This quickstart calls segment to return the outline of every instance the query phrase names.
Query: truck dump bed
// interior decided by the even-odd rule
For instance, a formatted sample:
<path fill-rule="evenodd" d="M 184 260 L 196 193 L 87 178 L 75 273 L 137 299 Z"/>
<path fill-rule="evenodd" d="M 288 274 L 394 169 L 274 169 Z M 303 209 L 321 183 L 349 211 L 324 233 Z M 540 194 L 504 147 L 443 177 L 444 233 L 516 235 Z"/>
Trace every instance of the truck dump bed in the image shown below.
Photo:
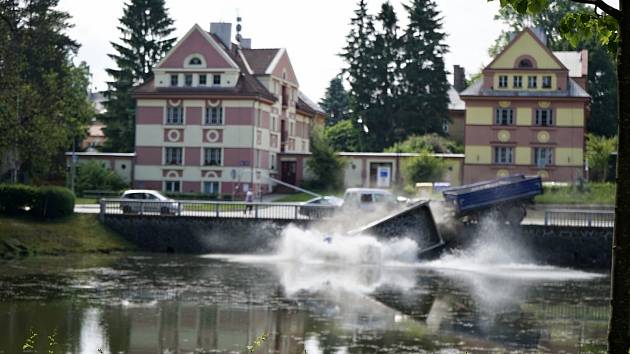
<path fill-rule="evenodd" d="M 498 205 L 511 202 L 520 202 L 542 193 L 542 181 L 540 176 L 534 176 L 515 175 L 511 176 L 448 189 L 443 192 L 445 200 L 455 209 L 458 214 L 462 215 L 472 211 L 476 211 L 487 208 L 491 208 Z"/>

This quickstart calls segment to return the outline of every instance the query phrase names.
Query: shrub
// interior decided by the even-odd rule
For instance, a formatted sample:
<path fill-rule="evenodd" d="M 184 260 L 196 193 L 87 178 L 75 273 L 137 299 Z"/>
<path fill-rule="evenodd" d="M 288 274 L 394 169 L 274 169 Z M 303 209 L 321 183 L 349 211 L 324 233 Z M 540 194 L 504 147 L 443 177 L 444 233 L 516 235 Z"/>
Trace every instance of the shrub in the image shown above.
<path fill-rule="evenodd" d="M 49 186 L 45 186 L 37 189 L 36 196 L 30 212 L 32 215 L 40 217 L 53 218 L 70 215 L 74 212 L 75 196 L 69 189 L 63 187 Z"/>
<path fill-rule="evenodd" d="M 431 156 L 428 151 L 422 151 L 419 156 L 413 158 L 406 162 L 403 168 L 403 173 L 406 183 L 413 185 L 418 182 L 434 182 L 439 181 L 442 177 L 446 167 L 444 163 L 441 159 Z"/>
<path fill-rule="evenodd" d="M 334 190 L 342 188 L 343 184 L 345 161 L 337 155 L 330 142 L 321 129 L 315 128 L 311 134 L 311 156 L 306 162 L 308 170 L 313 174 L 312 186 L 321 189 L 330 189 Z"/>
<path fill-rule="evenodd" d="M 411 135 L 405 140 L 390 147 L 385 149 L 385 152 L 395 152 L 414 153 L 421 152 L 426 150 L 431 153 L 463 153 L 464 149 L 462 145 L 459 144 L 455 141 L 439 135 L 435 133 L 431 134 L 419 135 Z"/>
<path fill-rule="evenodd" d="M 26 207 L 30 207 L 33 205 L 36 195 L 37 188 L 28 185 L 16 184 L 0 184 L 0 212 L 11 214 L 23 211 Z"/>
<path fill-rule="evenodd" d="M 104 167 L 99 163 L 95 161 L 89 161 L 78 166 L 77 170 L 76 185 L 76 191 L 80 196 L 86 190 L 120 191 L 128 186 L 121 177 L 115 172 Z"/>

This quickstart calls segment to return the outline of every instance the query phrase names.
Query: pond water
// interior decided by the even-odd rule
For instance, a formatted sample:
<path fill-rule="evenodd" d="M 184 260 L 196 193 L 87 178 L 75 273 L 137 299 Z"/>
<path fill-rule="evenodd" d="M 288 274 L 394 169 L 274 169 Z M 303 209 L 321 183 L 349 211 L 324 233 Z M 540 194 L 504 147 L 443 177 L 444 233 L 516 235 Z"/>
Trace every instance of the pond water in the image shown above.
<path fill-rule="evenodd" d="M 47 352 L 51 348 L 56 353 L 243 353 L 262 335 L 266 335 L 255 349 L 255 353 L 524 353 L 597 353 L 605 350 L 608 309 L 609 275 L 532 264 L 505 245 L 477 247 L 430 262 L 413 261 L 414 246 L 405 241 L 383 243 L 369 237 L 323 239 L 320 234 L 293 230 L 286 234 L 272 255 L 83 255 L 56 257 L 37 257 L 0 263 L 0 353 Z"/>

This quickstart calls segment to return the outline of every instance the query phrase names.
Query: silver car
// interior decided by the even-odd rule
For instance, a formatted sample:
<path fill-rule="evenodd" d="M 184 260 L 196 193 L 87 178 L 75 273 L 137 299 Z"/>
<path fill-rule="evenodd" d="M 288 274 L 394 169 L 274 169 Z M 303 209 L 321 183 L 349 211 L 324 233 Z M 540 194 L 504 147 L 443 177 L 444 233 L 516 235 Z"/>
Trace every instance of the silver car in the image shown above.
<path fill-rule="evenodd" d="M 170 214 L 175 215 L 179 214 L 180 208 L 179 203 L 172 199 L 166 197 L 156 191 L 150 190 L 126 190 L 121 197 L 120 207 L 124 214 L 133 213 L 137 214 L 148 213 L 158 213 L 166 215 Z"/>

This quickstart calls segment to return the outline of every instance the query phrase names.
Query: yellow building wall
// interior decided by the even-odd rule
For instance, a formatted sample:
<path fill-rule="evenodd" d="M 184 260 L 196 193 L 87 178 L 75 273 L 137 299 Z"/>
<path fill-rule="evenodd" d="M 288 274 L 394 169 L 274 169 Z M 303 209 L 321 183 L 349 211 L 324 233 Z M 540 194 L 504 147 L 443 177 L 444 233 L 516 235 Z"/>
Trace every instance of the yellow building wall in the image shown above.
<path fill-rule="evenodd" d="M 557 77 L 554 73 L 538 74 L 533 75 L 531 72 L 511 72 L 507 73 L 495 73 L 493 79 L 493 90 L 508 90 L 531 91 L 553 91 L 557 89 Z M 536 88 L 528 88 L 528 76 L 537 76 L 537 84 Z M 552 81 L 550 88 L 543 88 L 542 85 L 543 80 L 543 76 L 551 76 Z M 507 76 L 508 78 L 507 87 L 499 87 L 499 76 Z M 513 76 L 522 76 L 522 87 L 513 87 L 514 81 Z"/>
<path fill-rule="evenodd" d="M 492 150 L 491 146 L 475 145 L 465 145 L 465 164 L 490 164 L 492 161 Z"/>
<path fill-rule="evenodd" d="M 539 44 L 529 32 L 525 32 L 507 50 L 502 53 L 490 67 L 493 69 L 499 69 L 514 68 L 516 59 L 523 55 L 528 55 L 533 57 L 536 61 L 538 69 L 559 69 L 561 68 L 551 55 L 546 51 L 544 47 Z"/>
<path fill-rule="evenodd" d="M 584 126 L 584 109 L 580 108 L 558 108 L 556 111 L 556 125 L 559 126 L 576 127 L 580 127 Z"/>
<path fill-rule="evenodd" d="M 583 150 L 580 148 L 561 148 L 559 147 L 555 149 L 555 164 L 558 166 L 583 166 Z"/>
<path fill-rule="evenodd" d="M 466 124 L 475 125 L 493 125 L 493 107 L 466 107 Z"/>
<path fill-rule="evenodd" d="M 520 165 L 530 165 L 532 161 L 531 154 L 531 148 L 529 147 L 516 147 L 515 152 L 515 164 Z"/>
<path fill-rule="evenodd" d="M 530 108 L 520 108 L 520 107 L 516 109 L 516 124 L 520 126 L 527 126 L 532 125 L 532 109 Z"/>

